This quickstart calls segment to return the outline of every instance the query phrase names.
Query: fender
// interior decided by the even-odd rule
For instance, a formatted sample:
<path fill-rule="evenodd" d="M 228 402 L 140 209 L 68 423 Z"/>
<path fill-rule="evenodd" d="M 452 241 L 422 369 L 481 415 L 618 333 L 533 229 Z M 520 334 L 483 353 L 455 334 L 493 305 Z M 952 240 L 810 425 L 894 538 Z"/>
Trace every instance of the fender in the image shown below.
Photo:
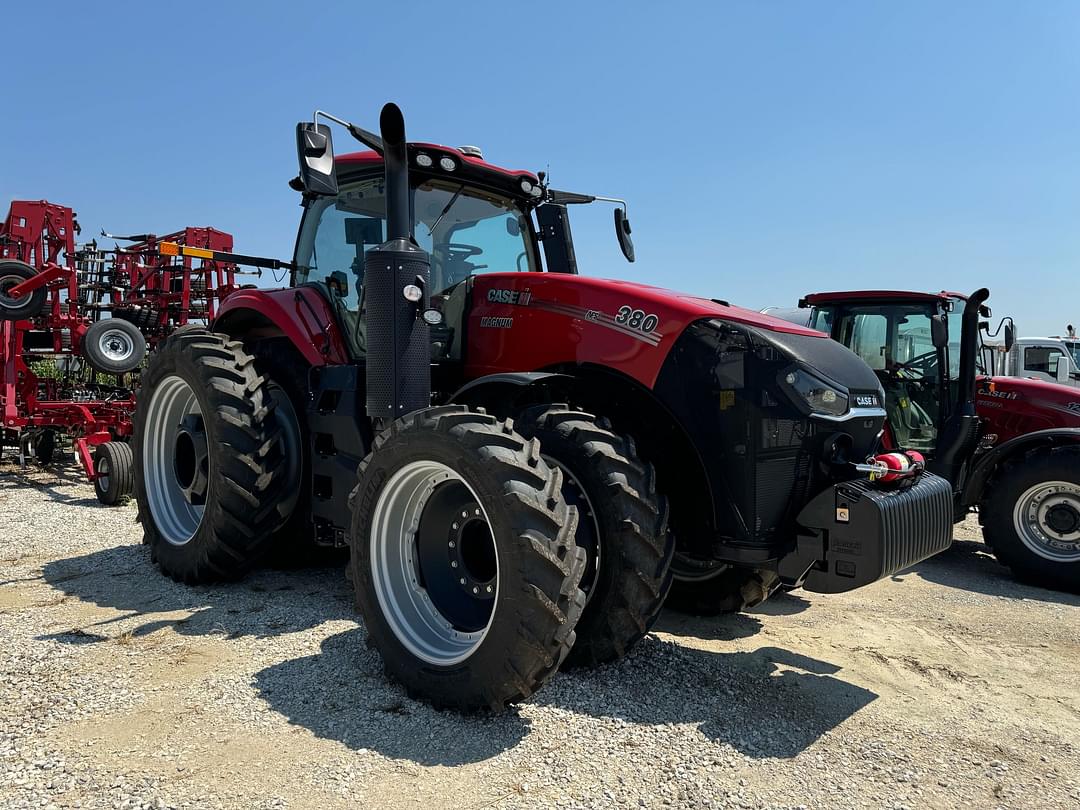
<path fill-rule="evenodd" d="M 273 290 L 241 289 L 226 297 L 211 328 L 230 335 L 259 337 L 286 336 L 313 367 L 350 363 L 349 353 L 335 313 L 330 303 L 315 285 L 305 285 L 295 288 Z"/>
<path fill-rule="evenodd" d="M 473 379 L 457 390 L 450 398 L 450 402 L 467 404 L 471 402 L 476 402 L 480 395 L 486 394 L 486 403 L 492 408 L 507 404 L 506 414 L 498 413 L 499 417 L 509 415 L 520 398 L 530 389 L 538 389 L 553 383 L 557 384 L 565 382 L 568 387 L 573 384 L 575 378 L 566 374 L 551 372 L 513 372 L 490 374 Z"/>
<path fill-rule="evenodd" d="M 1080 444 L 1080 428 L 1056 428 L 1037 431 L 1019 436 L 1009 440 L 978 457 L 974 464 L 962 491 L 961 502 L 966 507 L 977 505 L 992 475 L 1005 460 L 1017 454 L 1021 454 L 1038 447 L 1049 447 L 1073 444 Z"/>

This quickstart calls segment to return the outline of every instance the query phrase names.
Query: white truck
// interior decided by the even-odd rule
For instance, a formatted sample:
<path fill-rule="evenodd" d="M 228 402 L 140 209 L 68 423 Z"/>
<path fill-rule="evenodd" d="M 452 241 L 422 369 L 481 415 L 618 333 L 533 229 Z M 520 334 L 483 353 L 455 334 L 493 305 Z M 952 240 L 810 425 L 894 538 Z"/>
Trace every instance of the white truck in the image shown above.
<path fill-rule="evenodd" d="M 1080 387 L 1080 338 L 1053 336 L 1021 338 L 1016 340 L 1008 356 L 1004 373 L 1009 376 L 1033 378 L 1056 382 L 1074 387 Z"/>

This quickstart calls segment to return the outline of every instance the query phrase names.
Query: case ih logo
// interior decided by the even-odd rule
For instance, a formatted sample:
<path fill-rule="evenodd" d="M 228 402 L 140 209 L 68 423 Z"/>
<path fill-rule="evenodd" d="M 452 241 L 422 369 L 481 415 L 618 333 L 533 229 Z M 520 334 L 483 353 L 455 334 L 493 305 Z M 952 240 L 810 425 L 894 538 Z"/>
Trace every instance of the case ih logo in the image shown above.
<path fill-rule="evenodd" d="M 860 395 L 856 395 L 855 400 L 857 406 L 862 407 L 879 407 L 879 400 L 876 394 L 862 394 Z"/>
<path fill-rule="evenodd" d="M 487 300 L 491 303 L 497 303 L 524 306 L 529 306 L 531 299 L 531 293 L 528 289 L 520 291 L 509 289 L 490 289 L 487 294 Z"/>

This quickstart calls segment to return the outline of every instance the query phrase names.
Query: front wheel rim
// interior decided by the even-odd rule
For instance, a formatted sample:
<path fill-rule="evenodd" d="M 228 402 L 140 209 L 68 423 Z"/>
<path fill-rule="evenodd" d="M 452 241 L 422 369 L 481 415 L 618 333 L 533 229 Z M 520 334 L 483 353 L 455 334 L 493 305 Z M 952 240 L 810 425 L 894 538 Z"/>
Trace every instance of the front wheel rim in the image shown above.
<path fill-rule="evenodd" d="M 1038 483 L 1025 491 L 1018 499 L 1014 508 L 1014 527 L 1021 541 L 1030 551 L 1047 560 L 1067 563 L 1080 562 L 1080 484 L 1060 481 Z"/>
<path fill-rule="evenodd" d="M 456 471 L 438 461 L 413 461 L 395 472 L 382 490 L 372 511 L 370 549 L 372 582 L 382 615 L 398 641 L 414 656 L 436 666 L 454 666 L 474 654 L 490 631 L 499 599 L 499 558 L 488 515 L 475 491 Z"/>
<path fill-rule="evenodd" d="M 203 454 L 192 438 L 191 424 L 201 420 L 201 409 L 190 385 L 179 376 L 168 376 L 155 387 L 148 406 L 143 432 L 143 484 L 150 512 L 159 533 L 170 545 L 184 546 L 192 539 L 202 522 L 205 506 L 205 490 L 200 504 L 196 496 L 204 483 L 208 489 L 210 460 L 208 453 Z M 177 461 L 197 450 L 191 471 Z M 186 478 L 182 483 L 179 476 L 183 474 Z M 178 445 L 185 451 L 178 454 Z"/>

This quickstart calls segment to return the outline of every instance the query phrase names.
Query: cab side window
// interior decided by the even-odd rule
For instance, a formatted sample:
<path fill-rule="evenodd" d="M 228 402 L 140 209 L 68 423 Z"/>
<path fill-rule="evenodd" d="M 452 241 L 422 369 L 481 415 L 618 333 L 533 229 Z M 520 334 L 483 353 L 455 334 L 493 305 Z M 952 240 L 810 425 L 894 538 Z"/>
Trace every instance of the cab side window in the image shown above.
<path fill-rule="evenodd" d="M 1024 362 L 1025 370 L 1040 373 L 1044 373 L 1056 377 L 1058 370 L 1058 365 L 1063 355 L 1061 351 L 1054 347 L 1026 347 L 1024 351 Z"/>

